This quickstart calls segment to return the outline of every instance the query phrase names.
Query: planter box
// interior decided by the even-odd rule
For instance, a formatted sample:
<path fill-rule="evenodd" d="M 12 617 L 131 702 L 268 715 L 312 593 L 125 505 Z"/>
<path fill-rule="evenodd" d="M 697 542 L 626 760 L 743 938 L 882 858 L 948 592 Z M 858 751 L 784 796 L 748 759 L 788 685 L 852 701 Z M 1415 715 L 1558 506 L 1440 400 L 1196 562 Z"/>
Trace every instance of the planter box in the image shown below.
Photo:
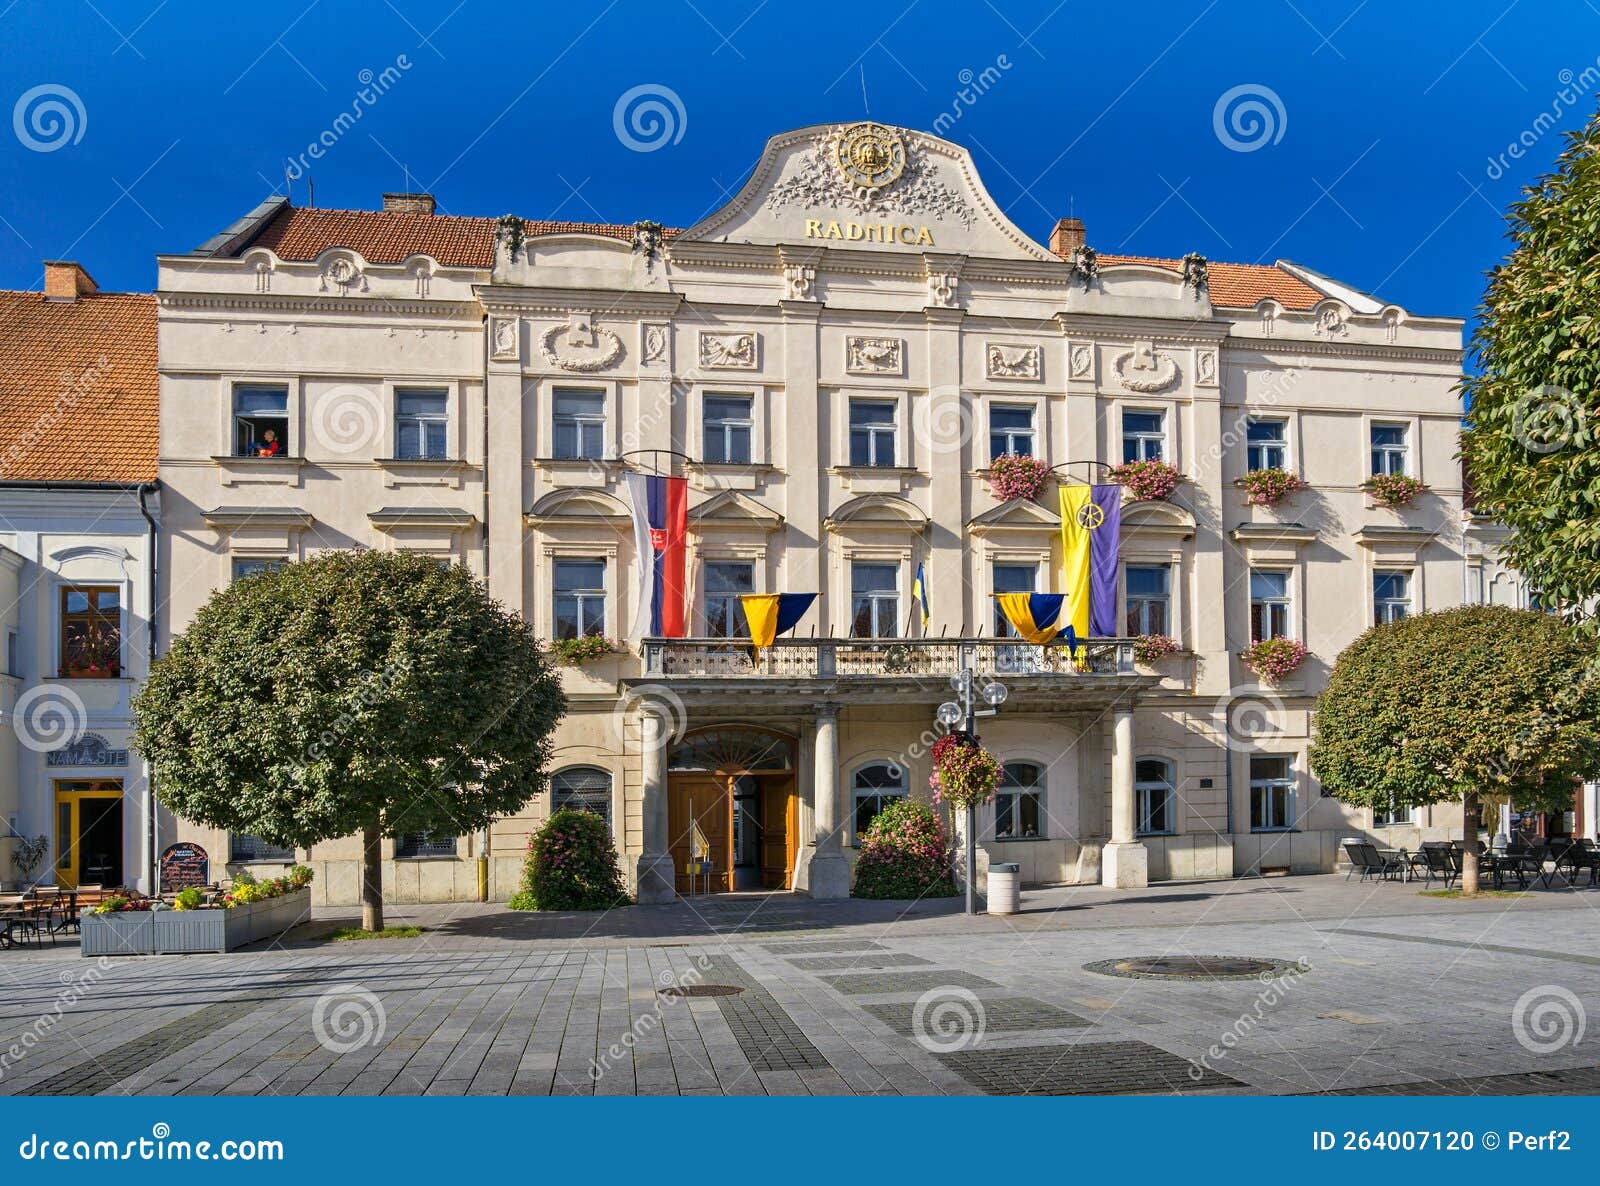
<path fill-rule="evenodd" d="M 310 891 L 308 887 L 277 898 L 230 908 L 186 911 L 167 910 L 121 915 L 83 915 L 83 955 L 221 953 L 279 935 L 310 917 Z M 144 927 L 137 931 L 128 925 L 130 919 L 142 920 Z"/>

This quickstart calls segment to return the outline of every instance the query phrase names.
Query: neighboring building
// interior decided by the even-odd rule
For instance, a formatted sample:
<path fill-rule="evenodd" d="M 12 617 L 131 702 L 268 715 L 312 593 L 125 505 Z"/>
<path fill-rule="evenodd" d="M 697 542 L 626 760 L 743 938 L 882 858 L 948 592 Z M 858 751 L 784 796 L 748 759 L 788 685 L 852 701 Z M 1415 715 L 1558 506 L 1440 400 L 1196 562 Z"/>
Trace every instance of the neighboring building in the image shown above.
<path fill-rule="evenodd" d="M 489 857 L 493 897 L 513 891 L 528 833 L 557 801 L 604 813 L 645 900 L 686 892 L 691 810 L 719 858 L 711 884 L 844 892 L 858 832 L 885 800 L 927 793 L 934 713 L 964 663 L 1011 694 L 981 733 L 1007 762 L 1009 785 L 979 821 L 986 856 L 1020 861 L 1027 882 L 1110 882 L 1331 869 L 1346 834 L 1450 834 L 1451 811 L 1378 819 L 1324 797 L 1306 762 L 1309 711 L 1336 654 L 1373 621 L 1464 601 L 1463 496 L 1456 466 L 1462 321 L 1415 315 L 1300 267 L 1085 255 L 1083 225 L 1065 218 L 1041 246 L 996 208 L 965 149 L 920 133 L 860 124 L 802 129 L 773 138 L 737 197 L 688 230 L 438 216 L 426 195 L 391 195 L 372 213 L 263 205 L 194 252 L 160 259 L 163 583 L 178 631 L 213 588 L 265 564 L 348 546 L 416 549 L 467 565 L 546 636 L 628 636 L 639 593 L 624 474 L 666 470 L 690 478 L 691 640 L 628 641 L 628 651 L 563 672 L 572 707 L 556 741 L 553 793 L 481 836 L 411 837 L 390 845 L 384 878 L 396 900 L 475 896 L 477 858 Z M 1036 501 L 997 502 L 983 475 L 994 452 L 1044 457 L 1067 482 L 1130 458 L 1166 458 L 1189 477 L 1170 501 L 1130 504 L 1122 523 L 1121 632 L 1170 634 L 1184 649 L 1152 670 L 1136 667 L 1126 638 L 1092 645 L 1088 670 L 1003 637 L 991 593 L 1056 589 L 1062 544 L 1053 488 Z M 798 635 L 754 659 L 739 644 L 738 592 L 821 592 Z M 195 828 L 178 838 L 277 860 L 309 855 L 329 900 L 355 899 L 355 841 L 288 855 Z M 1239 659 L 1251 640 L 1285 634 L 1306 643 L 1312 658 L 1279 687 L 1262 688 Z M 1275 509 L 1250 506 L 1235 480 L 1269 465 L 1296 472 L 1309 488 Z M 1409 473 L 1430 488 L 1401 511 L 1378 508 L 1359 486 L 1374 472 Z M 932 615 L 925 632 L 909 601 L 917 565 L 927 573 Z"/>
<path fill-rule="evenodd" d="M 144 766 L 131 751 L 130 698 L 145 676 L 155 643 L 152 623 L 157 451 L 156 310 L 152 295 L 99 293 L 91 277 L 74 262 L 47 262 L 44 292 L 0 292 L 0 620 L 3 626 L 5 735 L 0 742 L 0 807 L 8 837 L 0 879 L 15 880 L 10 855 L 17 837 L 46 836 L 49 853 L 33 880 L 68 887 L 84 884 L 122 885 L 150 890 L 154 855 L 149 786 Z"/>

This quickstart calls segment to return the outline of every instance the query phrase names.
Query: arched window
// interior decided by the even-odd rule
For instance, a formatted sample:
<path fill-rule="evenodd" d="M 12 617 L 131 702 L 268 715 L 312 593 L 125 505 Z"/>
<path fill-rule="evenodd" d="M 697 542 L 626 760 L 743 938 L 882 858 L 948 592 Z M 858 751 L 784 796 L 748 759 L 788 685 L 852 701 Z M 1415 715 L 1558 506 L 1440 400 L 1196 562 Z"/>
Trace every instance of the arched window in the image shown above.
<path fill-rule="evenodd" d="M 996 840 L 1035 839 L 1046 836 L 1045 785 L 1045 769 L 1034 762 L 1008 762 L 1004 766 L 1005 773 L 995 795 L 995 821 L 994 834 Z"/>
<path fill-rule="evenodd" d="M 1142 835 L 1170 834 L 1175 831 L 1176 814 L 1173 769 L 1169 761 L 1156 757 L 1144 757 L 1137 759 L 1135 773 L 1135 787 L 1138 833 Z"/>
<path fill-rule="evenodd" d="M 907 794 L 907 776 L 904 768 L 893 762 L 873 762 L 858 768 L 853 775 L 853 818 L 855 842 L 864 836 L 873 818 L 891 803 L 905 798 Z"/>
<path fill-rule="evenodd" d="M 551 781 L 551 812 L 565 808 L 587 811 L 597 815 L 610 824 L 611 797 L 612 782 L 610 774 L 600 768 L 579 766 L 556 772 Z"/>

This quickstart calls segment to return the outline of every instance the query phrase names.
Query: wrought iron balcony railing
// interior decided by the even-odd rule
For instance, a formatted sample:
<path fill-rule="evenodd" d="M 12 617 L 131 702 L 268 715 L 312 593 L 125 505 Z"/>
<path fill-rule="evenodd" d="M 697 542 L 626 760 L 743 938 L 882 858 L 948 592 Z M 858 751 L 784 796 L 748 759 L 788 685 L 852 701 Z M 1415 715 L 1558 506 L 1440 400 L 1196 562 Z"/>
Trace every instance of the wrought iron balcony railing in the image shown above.
<path fill-rule="evenodd" d="M 648 639 L 643 642 L 644 675 L 656 677 L 808 680 L 858 677 L 883 679 L 954 675 L 968 667 L 978 676 L 1086 678 L 1135 674 L 1133 638 L 1099 638 L 1080 641 L 1074 655 L 1063 642 L 1040 646 L 1013 639 L 979 638 L 937 639 L 872 639 L 850 638 L 782 639 L 759 651 L 739 639 Z"/>

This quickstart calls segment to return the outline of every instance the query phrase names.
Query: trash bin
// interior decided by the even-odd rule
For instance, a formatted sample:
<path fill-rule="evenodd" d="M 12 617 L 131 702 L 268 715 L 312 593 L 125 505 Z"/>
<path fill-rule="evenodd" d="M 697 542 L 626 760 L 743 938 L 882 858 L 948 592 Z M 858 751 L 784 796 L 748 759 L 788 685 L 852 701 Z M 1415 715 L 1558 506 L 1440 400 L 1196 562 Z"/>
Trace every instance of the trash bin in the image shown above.
<path fill-rule="evenodd" d="M 1019 911 L 1019 897 L 1020 864 L 1016 862 L 991 862 L 988 868 L 987 913 L 997 915 L 1015 914 Z"/>

